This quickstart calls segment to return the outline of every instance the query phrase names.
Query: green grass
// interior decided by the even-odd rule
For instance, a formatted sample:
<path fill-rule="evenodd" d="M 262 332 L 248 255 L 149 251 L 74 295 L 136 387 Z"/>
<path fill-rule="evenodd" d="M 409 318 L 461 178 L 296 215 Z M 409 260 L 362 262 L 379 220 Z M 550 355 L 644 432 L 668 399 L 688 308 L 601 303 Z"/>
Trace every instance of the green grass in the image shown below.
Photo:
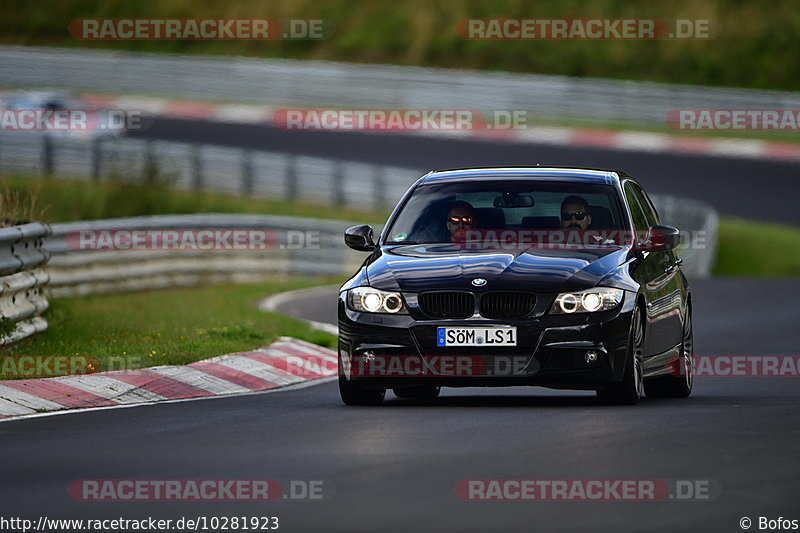
<path fill-rule="evenodd" d="M 154 214 L 211 212 L 276 214 L 334 219 L 382 225 L 388 214 L 304 204 L 294 204 L 218 193 L 183 191 L 172 191 L 158 187 L 155 195 L 151 186 L 124 182 L 93 182 L 52 178 L 35 178 L 22 176 L 0 177 L 0 190 L 12 190 L 21 198 L 20 205 L 25 206 L 25 197 L 36 197 L 36 205 L 43 207 L 38 219 L 48 222 L 55 222 Z M 717 258 L 712 273 L 716 275 L 740 275 L 769 277 L 784 276 L 800 276 L 800 228 L 723 217 L 720 222 Z"/>
<path fill-rule="evenodd" d="M 720 218 L 717 256 L 712 275 L 771 277 L 800 277 L 800 228 L 790 226 L 732 218 Z"/>
<path fill-rule="evenodd" d="M 79 355 L 98 359 L 101 370 L 187 363 L 227 353 L 250 350 L 269 344 L 278 336 L 288 335 L 333 348 L 336 337 L 312 329 L 303 322 L 276 313 L 262 313 L 255 308 L 257 301 L 267 295 L 294 289 L 344 281 L 337 278 L 299 278 L 294 280 L 154 291 L 131 294 L 89 296 L 80 298 L 52 300 L 47 316 L 50 326 L 47 332 L 21 342 L 1 353 L 21 355 Z M 713 270 L 713 275 L 772 277 L 800 277 L 800 228 L 724 217 L 720 220 L 717 258 Z M 27 185 L 35 184 L 40 198 L 46 200 L 48 221 L 69 220 L 114 214 L 137 215 L 128 205 L 110 202 L 119 184 L 92 183 L 64 180 L 14 177 L 6 182 L 25 193 Z M 321 216 L 379 222 L 384 218 L 376 213 L 339 211 L 311 206 L 289 205 L 220 194 L 201 194 L 178 192 L 166 194 L 153 206 L 154 212 L 195 212 L 199 205 L 212 211 L 255 212 Z M 126 184 L 128 197 L 142 193 L 135 185 Z"/>
<path fill-rule="evenodd" d="M 712 85 L 792 90 L 800 89 L 800 47 L 795 46 L 800 29 L 800 12 L 794 0 L 762 0 L 756 3 L 737 0 L 639 0 L 542 0 L 535 2 L 523 0 L 442 0 L 434 2 L 422 0 L 292 0 L 231 0 L 224 2 L 201 0 L 144 1 L 59 0 L 42 9 L 38 3 L 25 0 L 6 0 L 0 23 L 0 41 L 7 44 L 117 49 L 136 51 L 297 58 L 435 66 Z M 335 36 L 319 41 L 195 41 L 83 41 L 70 37 L 67 26 L 73 19 L 98 17 L 195 18 L 323 18 L 336 25 Z M 464 40 L 455 34 L 454 26 L 462 18 L 622 18 L 711 19 L 721 30 L 716 38 L 704 40 L 606 41 Z"/>
<path fill-rule="evenodd" d="M 131 294 L 99 295 L 70 299 L 56 299 L 47 313 L 50 328 L 44 333 L 18 343 L 12 348 L 15 355 L 79 355 L 97 359 L 100 363 L 100 370 L 143 367 L 172 364 L 184 364 L 219 355 L 253 349 L 270 344 L 276 337 L 288 335 L 333 348 L 337 339 L 332 335 L 312 329 L 305 323 L 279 314 L 261 312 L 256 307 L 257 301 L 267 295 L 288 290 L 343 281 L 337 278 L 305 278 L 288 281 L 164 290 Z"/>
<path fill-rule="evenodd" d="M 96 219 L 163 214 L 218 213 L 256 213 L 334 219 L 370 223 L 383 223 L 388 215 L 349 209 L 237 196 L 221 193 L 173 190 L 163 183 L 142 184 L 125 181 L 109 181 L 99 182 L 15 175 L 0 177 L 0 189 L 13 192 L 21 197 L 19 204 L 24 207 L 34 200 L 38 208 L 35 218 L 48 223 Z M 16 213 L 0 213 L 14 219 Z"/>

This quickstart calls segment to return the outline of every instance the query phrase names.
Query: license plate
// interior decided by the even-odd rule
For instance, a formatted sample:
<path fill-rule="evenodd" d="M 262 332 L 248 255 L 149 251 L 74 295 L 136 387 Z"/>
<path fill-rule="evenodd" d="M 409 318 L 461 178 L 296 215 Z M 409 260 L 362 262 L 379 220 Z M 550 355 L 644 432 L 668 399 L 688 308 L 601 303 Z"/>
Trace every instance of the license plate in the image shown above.
<path fill-rule="evenodd" d="M 441 327 L 437 328 L 437 346 L 516 346 L 517 333 L 516 327 L 510 326 L 495 326 L 493 327 Z"/>

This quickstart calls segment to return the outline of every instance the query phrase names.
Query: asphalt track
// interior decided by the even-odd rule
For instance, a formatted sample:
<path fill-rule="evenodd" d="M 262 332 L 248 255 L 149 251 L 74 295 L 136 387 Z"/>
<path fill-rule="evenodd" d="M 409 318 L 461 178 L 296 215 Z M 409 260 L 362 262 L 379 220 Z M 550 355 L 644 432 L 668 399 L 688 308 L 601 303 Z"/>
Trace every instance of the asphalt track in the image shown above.
<path fill-rule="evenodd" d="M 758 526 L 758 517 L 800 519 L 798 444 L 800 440 L 800 389 L 797 378 L 698 378 L 692 397 L 680 400 L 644 400 L 635 407 L 600 406 L 591 393 L 538 389 L 449 389 L 430 405 L 391 397 L 381 408 L 349 408 L 342 405 L 334 382 L 293 391 L 80 413 L 1 423 L 0 515 L 57 518 L 174 518 L 182 516 L 279 516 L 282 531 L 741 531 L 738 520 L 747 515 Z M 671 192 L 710 201 L 720 210 L 768 220 L 796 221 L 794 165 L 713 158 L 653 156 L 632 153 L 405 138 L 364 139 L 360 144 L 343 134 L 285 139 L 288 133 L 235 128 L 226 140 L 258 143 L 264 148 L 328 154 L 386 163 L 430 167 L 487 164 L 534 162 L 620 167 L 638 176 L 652 192 Z M 800 353 L 798 338 L 800 280 L 713 279 L 693 283 L 697 353 L 751 355 Z M 253 503 L 207 502 L 78 502 L 66 492 L 73 479 L 144 479 L 255 478 L 325 480 L 336 494 L 326 501 Z M 476 478 L 709 480 L 716 489 L 711 500 L 642 502 L 465 502 L 455 496 L 454 487 L 459 480 Z M 335 316 L 332 289 L 281 306 L 281 311 L 329 323 Z M 169 122 L 173 139 L 194 133 L 188 123 Z M 194 134 L 223 139 L 216 127 L 195 128 Z M 764 196 L 748 193 L 753 174 L 762 176 L 758 188 Z M 148 134 L 167 133 L 156 124 Z"/>
<path fill-rule="evenodd" d="M 800 438 L 800 389 L 795 378 L 698 378 L 693 396 L 680 400 L 645 400 L 633 407 L 601 407 L 591 393 L 534 389 L 446 389 L 442 397 L 428 405 L 392 398 L 381 408 L 348 408 L 341 404 L 333 381 L 301 390 L 56 416 L 0 424 L 2 448 L 0 499 L 3 515 L 81 518 L 210 516 L 217 515 L 278 516 L 285 531 L 739 531 L 740 517 L 800 518 L 800 505 L 796 491 L 800 465 L 795 456 Z M 800 292 L 800 282 L 712 280 L 694 284 L 697 351 L 716 354 L 798 353 L 794 334 L 800 311 L 782 291 Z M 326 501 L 282 501 L 267 503 L 77 502 L 66 493 L 71 480 L 84 479 L 181 479 L 216 478 L 321 479 L 335 486 L 335 495 Z M 642 502 L 466 502 L 453 493 L 458 480 L 477 478 L 590 479 L 665 479 L 708 480 L 717 491 L 711 500 Z M 280 308 L 318 320 L 334 317 L 331 288 Z M 751 290 L 746 306 L 740 306 L 742 289 Z M 771 321 L 760 316 L 764 308 L 771 308 Z"/>
<path fill-rule="evenodd" d="M 597 167 L 623 170 L 636 177 L 649 192 L 699 199 L 708 202 L 724 214 L 744 218 L 800 225 L 800 213 L 797 206 L 800 195 L 800 167 L 797 163 L 740 158 L 678 155 L 524 143 L 502 143 L 489 141 L 417 136 L 412 134 L 286 131 L 263 125 L 241 125 L 190 120 L 158 119 L 146 130 L 130 133 L 132 137 L 139 137 L 234 146 L 405 167 L 419 171 L 476 166 L 511 165 L 545 165 Z"/>

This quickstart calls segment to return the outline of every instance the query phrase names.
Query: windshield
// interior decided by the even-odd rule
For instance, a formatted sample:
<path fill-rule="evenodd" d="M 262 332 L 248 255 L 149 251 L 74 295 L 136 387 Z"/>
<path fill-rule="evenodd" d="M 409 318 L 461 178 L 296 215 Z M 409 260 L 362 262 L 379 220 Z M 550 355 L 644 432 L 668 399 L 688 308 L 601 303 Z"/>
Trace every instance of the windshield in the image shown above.
<path fill-rule="evenodd" d="M 504 181 L 497 180 L 437 183 L 427 183 L 419 186 L 405 204 L 387 233 L 387 244 L 424 244 L 456 242 L 463 239 L 464 234 L 479 234 L 484 238 L 502 231 L 557 230 L 567 229 L 580 231 L 587 230 L 611 232 L 625 228 L 615 189 L 609 185 L 513 179 Z"/>

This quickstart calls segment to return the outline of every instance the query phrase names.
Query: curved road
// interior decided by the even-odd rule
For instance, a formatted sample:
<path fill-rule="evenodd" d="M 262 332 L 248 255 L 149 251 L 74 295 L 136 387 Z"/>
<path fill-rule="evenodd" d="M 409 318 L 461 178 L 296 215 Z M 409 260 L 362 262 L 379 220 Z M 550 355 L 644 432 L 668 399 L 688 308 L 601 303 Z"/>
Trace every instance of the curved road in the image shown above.
<path fill-rule="evenodd" d="M 609 150 L 601 148 L 571 147 L 524 143 L 509 143 L 385 133 L 375 134 L 344 132 L 285 131 L 265 125 L 224 124 L 193 120 L 158 119 L 146 130 L 131 133 L 131 137 L 138 137 L 224 145 L 333 158 L 417 169 L 441 169 L 474 166 L 530 165 L 539 163 L 546 165 L 600 167 L 623 170 L 633 175 L 651 192 L 698 199 L 708 202 L 724 214 L 746 218 L 800 225 L 796 199 L 800 190 L 800 165 L 791 162 Z"/>
<path fill-rule="evenodd" d="M 759 517 L 800 519 L 796 482 L 800 475 L 796 449 L 800 438 L 800 389 L 797 378 L 698 378 L 694 395 L 684 400 L 645 400 L 637 407 L 601 407 L 590 393 L 541 389 L 446 389 L 441 398 L 428 404 L 390 398 L 382 408 L 349 408 L 341 405 L 334 381 L 300 390 L 53 416 L 1 423 L 0 515 L 57 518 L 176 518 L 182 516 L 279 516 L 282 531 L 740 531 L 739 519 L 748 515 L 756 524 Z M 638 175 L 653 192 L 675 192 L 709 201 L 723 211 L 766 220 L 796 221 L 796 166 L 786 164 L 486 143 L 341 134 L 310 134 L 221 126 L 194 128 L 187 122 L 169 121 L 143 133 L 186 139 L 193 136 L 276 149 L 425 167 L 537 162 L 619 167 Z M 800 280 L 717 279 L 693 283 L 697 351 L 704 354 L 798 354 Z M 252 478 L 325 480 L 336 494 L 326 501 L 254 503 L 78 502 L 67 494 L 70 481 L 89 478 L 140 479 Z M 464 502 L 453 493 L 456 482 L 472 478 L 709 480 L 715 497 L 706 501 L 618 502 Z M 336 317 L 332 288 L 283 305 L 281 311 L 328 323 Z M 752 176 L 759 176 L 762 197 L 750 192 Z"/>
<path fill-rule="evenodd" d="M 795 459 L 800 435 L 800 389 L 795 378 L 698 378 L 694 395 L 685 400 L 646 400 L 634 407 L 602 407 L 590 393 L 536 389 L 446 389 L 440 399 L 427 405 L 391 397 L 382 408 L 347 408 L 340 403 L 335 382 L 292 391 L 47 417 L 0 424 L 3 453 L 0 473 L 6 481 L 0 488 L 3 515 L 78 518 L 124 518 L 230 515 L 278 515 L 284 531 L 532 531 L 737 531 L 740 517 L 800 518 L 796 486 L 800 465 Z M 795 329 L 800 320 L 800 309 L 784 294 L 800 292 L 800 281 L 710 280 L 694 284 L 696 311 L 696 343 L 701 353 L 728 354 L 798 353 Z M 72 479 L 119 479 L 254 478 L 323 480 L 335 487 L 335 496 L 325 501 L 260 503 L 77 502 L 66 493 Z M 456 481 L 473 478 L 602 479 L 662 479 L 707 480 L 717 489 L 712 500 L 679 502 L 464 502 L 453 495 Z M 320 321 L 334 317 L 334 289 L 329 288 L 280 307 L 284 311 Z M 740 294 L 749 294 L 745 307 Z"/>

